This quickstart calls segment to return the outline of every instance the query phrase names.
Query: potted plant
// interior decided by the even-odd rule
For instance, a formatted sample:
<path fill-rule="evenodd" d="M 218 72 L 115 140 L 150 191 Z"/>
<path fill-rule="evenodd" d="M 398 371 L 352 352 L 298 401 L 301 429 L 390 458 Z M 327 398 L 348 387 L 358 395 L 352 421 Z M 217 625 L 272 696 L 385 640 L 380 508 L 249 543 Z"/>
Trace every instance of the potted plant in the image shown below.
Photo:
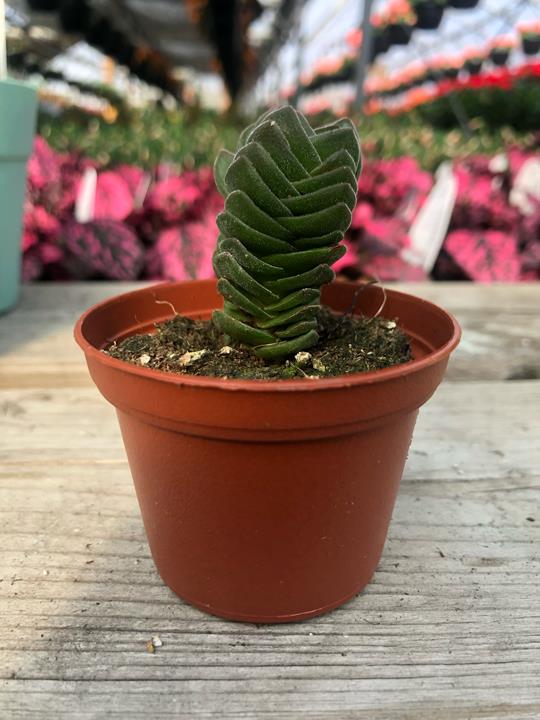
<path fill-rule="evenodd" d="M 15 304 L 18 298 L 20 285 L 22 220 L 26 178 L 26 163 L 31 152 L 35 129 L 37 105 L 36 90 L 25 84 L 5 77 L 5 65 L 0 61 L 0 214 L 2 225 L 2 236 L 0 242 L 0 313 L 7 310 Z M 0 31 L 0 57 L 4 46 L 3 33 Z M 1 17 L 0 26 L 5 20 Z"/>
<path fill-rule="evenodd" d="M 460 58 L 456 56 L 449 56 L 445 58 L 445 62 L 442 69 L 444 76 L 448 79 L 454 80 L 458 78 L 459 72 L 462 65 L 462 62 Z"/>
<path fill-rule="evenodd" d="M 524 23 L 518 26 L 519 34 L 520 32 L 521 43 L 524 54 L 531 56 L 538 54 L 540 51 L 540 21 L 529 21 L 531 22 Z"/>
<path fill-rule="evenodd" d="M 404 89 L 406 88 L 410 89 L 415 88 L 423 84 L 427 79 L 426 75 L 427 71 L 427 66 L 425 62 L 421 61 L 413 61 L 400 73 L 398 77 L 400 80 Z"/>
<path fill-rule="evenodd" d="M 118 296 L 89 309 L 78 321 L 74 336 L 85 353 L 91 376 L 106 399 L 115 404 L 152 554 L 163 580 L 184 600 L 217 616 L 253 622 L 281 622 L 299 620 L 328 611 L 357 594 L 371 578 L 381 554 L 418 409 L 432 395 L 443 376 L 450 353 L 459 341 L 459 328 L 451 316 L 433 304 L 393 290 L 333 281 L 331 265 L 343 252 L 340 241 L 351 220 L 361 162 L 357 132 L 348 118 L 316 130 L 290 106 L 266 114 L 242 133 L 235 153 L 221 152 L 215 165 L 216 183 L 225 197 L 225 210 L 216 219 L 221 232 L 214 259 L 218 279 L 159 285 Z M 372 370 L 398 338 L 410 347 L 411 357 L 398 364 Z M 367 363 L 367 372 L 342 372 L 338 360 L 350 352 L 349 361 Z M 333 351 L 321 356 L 327 322 L 338 330 Z M 350 328 L 379 333 L 375 353 Z M 169 351 L 153 349 L 163 342 L 171 343 Z M 329 376 L 332 365 L 339 374 Z"/>
<path fill-rule="evenodd" d="M 510 35 L 500 35 L 502 36 L 495 37 L 491 43 L 491 48 L 489 56 L 492 63 L 497 66 L 503 66 L 507 63 L 510 53 L 516 46 L 516 39 Z"/>
<path fill-rule="evenodd" d="M 372 62 L 378 55 L 386 53 L 390 47 L 389 28 L 385 17 L 380 13 L 374 13 L 371 17 L 371 23 L 373 27 L 373 37 L 371 51 L 371 58 Z"/>
<path fill-rule="evenodd" d="M 442 19 L 446 2 L 443 0 L 411 0 L 411 5 L 417 16 L 416 25 L 417 29 L 433 30 L 438 28 Z"/>
<path fill-rule="evenodd" d="M 459 70 L 459 63 L 454 57 L 446 55 L 440 55 L 432 58 L 430 62 L 432 71 L 434 76 L 435 82 L 439 82 L 446 79 L 453 79 L 457 78 Z"/>
<path fill-rule="evenodd" d="M 332 77 L 332 82 L 350 82 L 354 80 L 355 75 L 356 53 L 346 52 L 340 59 L 341 64 Z"/>
<path fill-rule="evenodd" d="M 417 19 L 416 15 L 411 6 L 409 0 L 391 0 L 386 11 L 389 23 L 388 28 L 390 45 L 407 45 L 410 41 L 413 29 Z"/>
<path fill-rule="evenodd" d="M 354 75 L 354 62 L 356 54 L 349 51 L 340 56 L 336 56 L 322 59 L 315 65 L 315 77 L 316 89 L 330 83 L 348 82 L 352 80 Z M 311 87 L 313 90 L 313 80 Z"/>
<path fill-rule="evenodd" d="M 463 67 L 470 75 L 476 75 L 480 73 L 485 56 L 479 48 L 471 47 L 464 52 L 462 57 Z"/>

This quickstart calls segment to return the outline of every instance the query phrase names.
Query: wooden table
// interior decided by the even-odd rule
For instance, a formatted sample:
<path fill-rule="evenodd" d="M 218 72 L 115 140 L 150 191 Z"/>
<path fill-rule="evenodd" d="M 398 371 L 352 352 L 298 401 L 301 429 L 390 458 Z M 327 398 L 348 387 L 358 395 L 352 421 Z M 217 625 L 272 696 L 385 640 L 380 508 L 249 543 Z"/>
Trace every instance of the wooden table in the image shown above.
<path fill-rule="evenodd" d="M 150 558 L 113 410 L 90 384 L 81 353 L 72 340 L 72 325 L 82 309 L 125 288 L 119 284 L 54 285 L 26 287 L 18 310 L 0 319 L 0 508 L 1 512 L 0 597 L 0 717 L 5 720 L 213 718 L 419 720 L 540 719 L 540 506 L 540 285 L 486 287 L 458 284 L 409 285 L 410 291 L 437 301 L 455 313 L 464 327 L 464 338 L 442 387 L 420 416 L 383 558 L 373 581 L 361 595 L 330 615 L 296 625 L 262 626 L 236 624 L 209 617 L 181 602 L 159 579 Z M 147 653 L 147 641 L 158 634 L 164 645 Z"/>

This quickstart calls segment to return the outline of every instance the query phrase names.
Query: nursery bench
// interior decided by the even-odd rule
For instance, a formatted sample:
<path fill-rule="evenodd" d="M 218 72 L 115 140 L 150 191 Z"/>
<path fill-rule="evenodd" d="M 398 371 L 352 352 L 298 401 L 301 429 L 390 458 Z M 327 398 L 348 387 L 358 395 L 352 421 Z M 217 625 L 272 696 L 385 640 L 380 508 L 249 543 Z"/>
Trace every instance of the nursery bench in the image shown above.
<path fill-rule="evenodd" d="M 462 343 L 451 359 L 446 381 L 421 412 L 381 564 L 363 594 L 326 616 L 294 625 L 255 626 L 227 622 L 204 614 L 181 602 L 160 580 L 150 557 L 114 412 L 91 384 L 82 355 L 72 339 L 72 324 L 86 307 L 119 291 L 118 283 L 40 284 L 24 288 L 19 308 L 0 319 L 0 610 L 3 636 L 0 645 L 0 718 L 7 720 L 214 718 L 417 720 L 540 719 L 540 319 L 540 285 L 416 284 L 405 289 L 442 305 L 456 315 L 464 330 Z"/>

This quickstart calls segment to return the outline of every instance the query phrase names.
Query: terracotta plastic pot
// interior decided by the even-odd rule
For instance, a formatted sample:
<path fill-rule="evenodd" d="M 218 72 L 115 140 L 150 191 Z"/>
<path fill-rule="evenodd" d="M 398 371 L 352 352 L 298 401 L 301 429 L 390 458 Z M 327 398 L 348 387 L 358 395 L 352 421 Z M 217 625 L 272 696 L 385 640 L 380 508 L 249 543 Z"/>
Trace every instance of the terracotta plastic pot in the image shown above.
<path fill-rule="evenodd" d="M 246 381 L 167 374 L 114 359 L 100 351 L 112 341 L 149 330 L 172 314 L 165 300 L 181 313 L 194 318 L 209 318 L 212 310 L 221 305 L 213 280 L 160 285 L 121 295 L 93 307 L 82 316 L 75 329 L 75 338 L 85 353 L 90 374 L 103 395 L 116 409 L 153 558 L 164 582 L 184 600 L 209 613 L 231 619 L 255 622 L 282 622 L 299 620 L 326 612 L 353 597 L 368 583 L 379 562 L 419 407 L 431 396 L 442 379 L 450 353 L 459 342 L 460 328 L 449 314 L 429 302 L 388 289 L 383 317 L 397 320 L 411 337 L 414 361 L 381 371 L 316 380 Z M 323 290 L 323 301 L 339 313 L 350 310 L 357 284 L 336 282 Z M 362 313 L 375 314 L 381 303 L 381 289 L 371 286 L 361 292 L 357 304 Z"/>

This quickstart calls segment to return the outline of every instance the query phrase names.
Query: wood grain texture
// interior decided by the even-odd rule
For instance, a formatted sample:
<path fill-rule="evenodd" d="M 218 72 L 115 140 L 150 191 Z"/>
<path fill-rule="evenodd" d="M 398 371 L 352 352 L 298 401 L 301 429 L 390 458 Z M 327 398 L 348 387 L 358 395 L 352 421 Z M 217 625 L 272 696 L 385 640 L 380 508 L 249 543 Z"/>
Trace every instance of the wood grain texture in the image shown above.
<path fill-rule="evenodd" d="M 150 557 L 113 410 L 88 383 L 81 355 L 70 339 L 72 321 L 83 308 L 117 289 L 115 285 L 28 288 L 20 311 L 0 319 L 0 554 L 0 719 L 5 720 L 188 719 L 277 720 L 538 720 L 540 716 L 540 502 L 540 380 L 502 382 L 480 368 L 467 370 L 464 354 L 453 366 L 454 382 L 445 382 L 420 415 L 384 554 L 373 581 L 362 594 L 332 614 L 300 624 L 280 626 L 241 625 L 206 616 L 182 602 L 162 584 Z M 417 286 L 414 291 L 452 309 L 464 324 L 476 311 L 486 327 L 497 303 L 516 318 L 514 327 L 529 327 L 532 346 L 539 342 L 533 303 L 539 292 L 531 287 L 432 286 Z M 164 645 L 149 655 L 145 643 L 157 633 Z M 511 362 L 526 362 L 528 348 L 518 345 Z M 495 361 L 497 372 L 511 368 L 509 357 Z M 68 309 L 58 309 L 62 292 Z"/>
<path fill-rule="evenodd" d="M 495 380 L 540 378 L 540 314 L 536 311 L 540 304 L 540 284 L 483 286 L 466 283 L 426 283 L 392 286 L 436 302 L 455 314 L 464 331 L 462 342 L 451 358 L 447 376 L 448 380 Z M 33 388 L 86 387 L 90 382 L 78 348 L 72 338 L 73 327 L 78 316 L 92 304 L 118 293 L 136 288 L 142 284 L 103 283 L 67 284 L 56 283 L 26 286 L 17 311 L 0 318 L 0 388 L 21 387 Z"/>

